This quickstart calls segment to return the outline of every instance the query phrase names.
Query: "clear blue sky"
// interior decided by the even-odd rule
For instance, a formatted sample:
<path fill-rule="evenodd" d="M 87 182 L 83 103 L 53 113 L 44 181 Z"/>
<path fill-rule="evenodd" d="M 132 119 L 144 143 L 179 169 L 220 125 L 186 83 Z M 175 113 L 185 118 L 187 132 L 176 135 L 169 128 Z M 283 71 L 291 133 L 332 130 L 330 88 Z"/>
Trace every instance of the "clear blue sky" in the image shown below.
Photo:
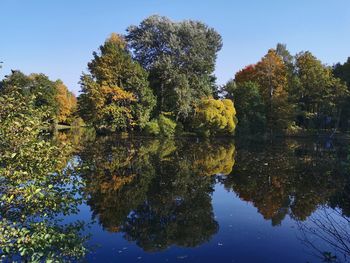
<path fill-rule="evenodd" d="M 218 57 L 216 71 L 219 84 L 223 84 L 234 76 L 235 72 L 246 65 L 257 62 L 268 50 L 279 42 L 286 43 L 292 54 L 305 50 L 309 50 L 325 63 L 331 65 L 337 62 L 344 62 L 350 54 L 350 0 L 159 0 L 109 0 L 0 0 L 0 60 L 4 62 L 4 66 L 0 73 L 0 77 L 9 73 L 11 69 L 19 69 L 26 73 L 39 72 L 47 74 L 50 78 L 63 80 L 76 94 L 80 89 L 78 83 L 81 72 L 86 70 L 86 64 L 92 58 L 92 54 L 111 32 L 124 33 L 129 24 L 139 24 L 141 20 L 152 14 L 157 14 L 167 16 L 174 20 L 191 19 L 200 20 L 215 28 L 223 37 L 224 46 Z"/>

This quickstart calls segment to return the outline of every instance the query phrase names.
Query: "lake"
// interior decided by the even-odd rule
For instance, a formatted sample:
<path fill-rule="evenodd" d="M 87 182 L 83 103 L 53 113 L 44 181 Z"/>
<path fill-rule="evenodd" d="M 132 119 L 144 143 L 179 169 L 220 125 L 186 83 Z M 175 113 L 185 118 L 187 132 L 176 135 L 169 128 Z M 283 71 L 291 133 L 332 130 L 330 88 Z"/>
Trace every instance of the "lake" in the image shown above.
<path fill-rule="evenodd" d="M 323 262 L 348 262 L 350 254 L 350 152 L 347 141 L 323 138 L 262 140 L 228 139 L 215 139 L 207 141 L 195 138 L 181 139 L 123 138 L 115 136 L 87 136 L 77 132 L 58 133 L 52 140 L 55 144 L 63 142 L 73 147 L 64 158 L 67 164 L 65 168 L 75 179 L 67 184 L 65 195 L 72 191 L 70 209 L 63 212 L 55 212 L 54 217 L 61 219 L 57 224 L 61 226 L 85 225 L 70 236 L 80 246 L 84 246 L 84 256 L 79 260 L 91 262 Z M 60 227 L 58 231 L 68 231 Z"/>

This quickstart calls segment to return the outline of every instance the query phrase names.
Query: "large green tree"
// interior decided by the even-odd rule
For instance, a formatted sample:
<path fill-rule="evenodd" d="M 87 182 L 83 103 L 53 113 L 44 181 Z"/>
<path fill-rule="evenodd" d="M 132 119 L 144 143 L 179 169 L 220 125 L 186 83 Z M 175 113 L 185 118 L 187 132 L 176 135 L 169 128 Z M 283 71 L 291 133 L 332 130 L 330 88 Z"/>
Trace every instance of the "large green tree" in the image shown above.
<path fill-rule="evenodd" d="M 174 22 L 165 17 L 155 15 L 144 20 L 137 26 L 130 26 L 127 30 L 127 34 L 126 38 L 132 51 L 134 57 L 144 68 L 150 72 L 149 78 L 151 85 L 157 96 L 157 112 L 166 111 L 174 112 L 177 118 L 184 120 L 194 111 L 194 104 L 201 98 L 205 96 L 213 95 L 215 78 L 213 74 L 214 70 L 217 53 L 222 47 L 222 41 L 221 37 L 215 30 L 200 22 L 191 20 L 179 22 Z"/>
<path fill-rule="evenodd" d="M 133 61 L 130 54 L 127 49 L 126 44 L 123 38 L 116 34 L 112 34 L 100 48 L 98 52 L 93 53 L 94 59 L 88 64 L 89 74 L 84 74 L 81 78 L 81 94 L 78 101 L 80 115 L 84 121 L 98 129 L 116 130 L 125 131 L 131 130 L 135 127 L 144 127 L 150 117 L 153 108 L 155 104 L 155 99 L 151 89 L 147 80 L 148 74 L 137 62 Z"/>
<path fill-rule="evenodd" d="M 333 72 L 334 76 L 346 82 L 347 88 L 350 93 L 350 56 L 344 64 L 337 63 L 333 68 Z M 349 127 L 350 113 L 350 99 L 348 96 L 342 108 L 342 113 L 340 123 L 341 128 L 346 129 L 350 128 Z"/>
<path fill-rule="evenodd" d="M 310 128 L 327 128 L 327 125 L 333 127 L 340 117 L 342 112 L 342 107 L 345 101 L 348 96 L 348 92 L 345 84 L 333 76 L 331 68 L 324 65 L 310 52 L 302 52 L 296 55 L 296 72 L 298 79 L 298 85 L 294 87 L 293 93 L 298 106 L 300 124 Z"/>
<path fill-rule="evenodd" d="M 260 94 L 260 90 L 258 84 L 254 82 L 247 81 L 242 83 L 236 84 L 234 80 L 231 80 L 225 85 L 224 90 L 226 93 L 226 97 L 234 101 L 238 120 L 239 120 L 238 131 L 244 134 L 249 133 L 261 133 L 265 132 L 266 124 L 265 106 L 262 98 Z"/>
<path fill-rule="evenodd" d="M 333 67 L 333 72 L 334 76 L 343 80 L 346 82 L 348 87 L 350 88 L 350 58 L 349 56 L 347 60 L 344 64 L 338 63 Z"/>

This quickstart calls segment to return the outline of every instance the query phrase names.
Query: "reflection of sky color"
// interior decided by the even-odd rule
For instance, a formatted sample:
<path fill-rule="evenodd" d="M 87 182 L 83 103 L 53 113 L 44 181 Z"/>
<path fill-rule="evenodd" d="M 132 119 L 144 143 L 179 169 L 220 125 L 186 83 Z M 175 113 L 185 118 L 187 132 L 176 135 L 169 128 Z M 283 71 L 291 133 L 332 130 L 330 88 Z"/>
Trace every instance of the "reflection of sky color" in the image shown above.
<path fill-rule="evenodd" d="M 86 258 L 90 261 L 101 262 L 267 262 L 319 262 L 323 252 L 334 251 L 330 245 L 312 235 L 308 236 L 321 253 L 306 245 L 302 235 L 301 227 L 313 226 L 311 219 L 319 218 L 323 211 L 335 211 L 329 208 L 324 208 L 337 193 L 343 193 L 344 186 L 348 184 L 348 177 L 343 177 L 346 169 L 342 161 L 347 150 L 345 145 L 335 142 L 331 150 L 324 147 L 324 141 L 300 140 L 279 140 L 270 144 L 256 141 L 250 144 L 236 138 L 235 142 L 222 140 L 218 141 L 195 143 L 191 140 L 175 141 L 177 147 L 163 155 L 163 151 L 170 147 L 158 147 L 175 143 L 153 140 L 140 142 L 129 140 L 112 141 L 107 138 L 100 138 L 79 153 L 84 164 L 94 163 L 96 167 L 91 172 L 83 173 L 82 177 L 86 179 L 86 193 L 92 193 L 77 218 L 88 221 L 95 215 L 96 222 L 92 224 L 90 245 L 100 245 Z M 113 183 L 109 176 L 113 172 L 130 176 L 130 171 L 137 172 L 132 182 L 114 190 L 110 186 L 108 194 L 100 190 L 99 184 L 93 184 L 100 181 Z M 235 160 L 232 172 L 227 175 L 210 176 L 201 172 L 206 167 L 217 167 L 219 172 L 233 156 Z M 142 200 L 132 208 L 128 205 L 134 201 L 124 197 L 140 197 L 139 189 L 146 189 Z M 183 242 L 193 239 L 198 240 L 193 247 Z M 335 204 L 347 210 L 346 204 L 338 200 Z M 130 214 L 136 215 L 137 220 L 130 222 Z M 220 226 L 211 231 L 213 224 Z M 231 152 L 232 148 L 236 149 L 234 156 Z M 334 220 L 347 220 L 339 217 Z M 136 150 L 128 152 L 128 148 Z M 132 145 L 138 145 L 138 150 Z M 221 158 L 223 154 L 228 158 Z M 316 227 L 316 231 L 322 230 Z"/>
<path fill-rule="evenodd" d="M 350 254 L 350 227 L 349 222 L 350 208 L 348 200 L 350 185 L 348 151 L 346 141 L 333 140 L 329 150 L 323 139 L 278 139 L 272 141 L 232 139 L 197 140 L 193 138 L 171 139 L 151 139 L 137 137 L 118 139 L 114 136 L 90 136 L 80 131 L 69 130 L 55 135 L 53 142 L 58 145 L 71 142 L 74 146 L 57 157 L 75 171 L 83 183 L 80 193 L 84 201 L 79 206 L 78 213 L 58 217 L 64 219 L 62 223 L 74 223 L 80 220 L 88 225 L 82 236 L 89 236 L 87 247 L 90 251 L 85 260 L 89 262 L 265 262 L 320 262 L 328 254 L 330 259 L 336 254 L 340 262 Z M 334 237 L 333 233 L 341 234 L 330 240 L 320 238 L 319 233 L 328 238 Z"/>
<path fill-rule="evenodd" d="M 224 46 L 219 54 L 216 73 L 219 84 L 223 84 L 232 77 L 237 70 L 248 64 L 257 62 L 268 49 L 275 46 L 277 42 L 287 43 L 292 54 L 302 50 L 309 50 L 326 63 L 344 62 L 349 55 L 350 37 L 350 2 L 346 0 L 298 0 L 288 1 L 262 0 L 241 1 L 223 0 L 219 1 L 205 0 L 171 0 L 103 1 L 69 0 L 53 1 L 37 0 L 31 1 L 1 0 L 0 9 L 0 61 L 4 61 L 4 67 L 0 72 L 0 77 L 9 73 L 11 69 L 20 69 L 26 73 L 43 72 L 53 79 L 61 78 L 74 93 L 80 89 L 78 83 L 81 72 L 86 70 L 86 65 L 93 53 L 112 31 L 123 33 L 128 25 L 137 24 L 146 17 L 153 14 L 165 15 L 175 20 L 186 19 L 196 19 L 201 20 L 213 27 L 223 36 Z"/>
<path fill-rule="evenodd" d="M 206 262 L 305 262 L 316 262 L 314 257 L 310 255 L 305 247 L 298 239 L 298 232 L 296 224 L 288 217 L 283 221 L 281 226 L 275 227 L 271 226 L 271 221 L 267 221 L 258 213 L 256 208 L 250 203 L 240 200 L 235 194 L 224 189 L 222 185 L 217 184 L 213 196 L 213 204 L 216 220 L 220 226 L 219 232 L 208 242 L 194 249 L 190 248 L 186 248 L 172 247 L 166 250 L 155 253 L 146 253 L 138 246 L 125 240 L 122 233 L 114 233 L 104 232 L 98 224 L 92 226 L 92 237 L 91 244 L 99 243 L 102 246 L 89 256 L 88 259 L 100 262 Z M 91 216 L 89 211 L 85 206 L 83 214 L 84 219 L 88 220 Z"/>

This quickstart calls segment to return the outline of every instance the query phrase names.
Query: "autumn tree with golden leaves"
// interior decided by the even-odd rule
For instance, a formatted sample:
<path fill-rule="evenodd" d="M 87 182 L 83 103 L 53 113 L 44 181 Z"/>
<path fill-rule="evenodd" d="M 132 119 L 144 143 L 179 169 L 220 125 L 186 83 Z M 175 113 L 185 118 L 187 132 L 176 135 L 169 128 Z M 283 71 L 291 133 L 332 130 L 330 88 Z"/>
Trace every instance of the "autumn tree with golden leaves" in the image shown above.
<path fill-rule="evenodd" d="M 86 123 L 90 124 L 98 130 L 121 131 L 129 131 L 143 127 L 148 122 L 152 110 L 155 105 L 155 98 L 149 86 L 147 79 L 148 74 L 137 62 L 133 61 L 127 49 L 126 43 L 122 37 L 116 34 L 112 34 L 100 48 L 98 52 L 93 53 L 94 59 L 88 64 L 89 74 L 83 74 L 81 81 L 82 93 L 79 98 L 78 102 L 80 115 Z"/>

